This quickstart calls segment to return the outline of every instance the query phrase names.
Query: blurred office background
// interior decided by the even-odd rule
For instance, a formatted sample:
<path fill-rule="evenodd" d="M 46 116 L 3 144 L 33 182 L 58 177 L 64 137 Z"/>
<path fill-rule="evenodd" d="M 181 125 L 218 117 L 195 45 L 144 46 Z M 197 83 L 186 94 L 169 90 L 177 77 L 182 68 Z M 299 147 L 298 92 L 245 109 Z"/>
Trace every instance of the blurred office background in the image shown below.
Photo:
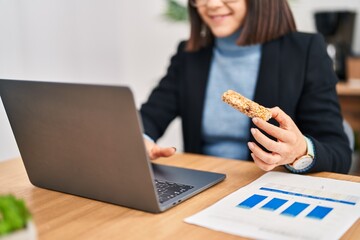
<path fill-rule="evenodd" d="M 166 6 L 166 0 L 145 1 L 89 0 L 0 0 L 0 78 L 89 83 L 113 84 L 130 86 L 134 92 L 137 106 L 145 101 L 150 91 L 165 72 L 168 65 L 170 56 L 175 52 L 177 44 L 180 40 L 188 37 L 188 25 L 183 22 L 178 23 L 167 20 L 163 16 Z M 314 17 L 314 13 L 318 11 L 360 11 L 360 0 L 290 0 L 299 31 L 316 32 Z M 0 102 L 0 161 L 6 159 L 13 158 L 20 155 L 2 104 Z M 180 121 L 176 120 L 171 126 L 169 130 L 161 141 L 163 145 L 175 146 L 181 151 L 181 138 Z M 355 22 L 352 50 L 356 53 L 360 53 L 360 15 Z M 181 4 L 186 0 L 179 0 Z"/>

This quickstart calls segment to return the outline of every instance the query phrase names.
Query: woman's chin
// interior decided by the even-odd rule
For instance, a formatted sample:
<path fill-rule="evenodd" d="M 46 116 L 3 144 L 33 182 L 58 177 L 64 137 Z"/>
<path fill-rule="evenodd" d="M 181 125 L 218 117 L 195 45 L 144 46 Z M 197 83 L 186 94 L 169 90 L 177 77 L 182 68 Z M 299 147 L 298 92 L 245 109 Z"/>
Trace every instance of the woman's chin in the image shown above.
<path fill-rule="evenodd" d="M 223 38 L 231 36 L 232 34 L 236 32 L 236 30 L 222 30 L 212 29 L 212 32 L 215 37 L 219 38 Z"/>

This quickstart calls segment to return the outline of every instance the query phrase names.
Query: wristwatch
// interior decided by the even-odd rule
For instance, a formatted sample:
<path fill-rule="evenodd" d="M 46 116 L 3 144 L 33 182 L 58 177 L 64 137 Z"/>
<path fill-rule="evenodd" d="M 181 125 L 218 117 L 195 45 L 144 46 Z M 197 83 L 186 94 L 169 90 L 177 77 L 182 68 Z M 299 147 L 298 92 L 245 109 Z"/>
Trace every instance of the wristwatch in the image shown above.
<path fill-rule="evenodd" d="M 311 168 L 313 166 L 315 157 L 314 148 L 314 146 L 311 140 L 305 136 L 304 136 L 307 146 L 307 153 L 303 156 L 300 157 L 290 164 L 286 164 L 285 167 L 290 171 L 296 173 L 300 173 L 305 172 Z"/>

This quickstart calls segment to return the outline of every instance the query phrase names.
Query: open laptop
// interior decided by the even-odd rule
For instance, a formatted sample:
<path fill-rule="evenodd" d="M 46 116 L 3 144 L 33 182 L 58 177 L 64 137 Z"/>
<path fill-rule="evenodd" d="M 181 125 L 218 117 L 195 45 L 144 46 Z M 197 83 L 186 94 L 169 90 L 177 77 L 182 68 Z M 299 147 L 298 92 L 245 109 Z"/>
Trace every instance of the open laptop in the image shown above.
<path fill-rule="evenodd" d="M 162 165 L 150 162 L 147 156 L 142 135 L 142 129 L 131 91 L 128 87 L 29 81 L 11 80 L 0 80 L 0 94 L 29 178 L 32 184 L 39 187 L 71 194 L 150 212 L 161 212 L 208 188 L 221 181 L 225 178 L 224 174 L 201 171 Z"/>

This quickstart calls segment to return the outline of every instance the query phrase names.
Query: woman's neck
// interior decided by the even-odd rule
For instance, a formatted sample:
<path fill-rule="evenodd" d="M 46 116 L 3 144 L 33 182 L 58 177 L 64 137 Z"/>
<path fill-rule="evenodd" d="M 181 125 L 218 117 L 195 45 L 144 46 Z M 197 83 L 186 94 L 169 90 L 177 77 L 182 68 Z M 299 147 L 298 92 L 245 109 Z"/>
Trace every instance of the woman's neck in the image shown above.
<path fill-rule="evenodd" d="M 258 45 L 246 46 L 241 46 L 237 44 L 237 41 L 241 33 L 241 30 L 243 29 L 240 29 L 238 30 L 232 34 L 226 37 L 219 38 L 215 38 L 215 45 L 216 49 L 225 54 L 233 54 L 237 52 L 242 52 L 248 50 L 252 51 L 251 50 L 255 47 L 255 48 L 259 47 Z"/>

